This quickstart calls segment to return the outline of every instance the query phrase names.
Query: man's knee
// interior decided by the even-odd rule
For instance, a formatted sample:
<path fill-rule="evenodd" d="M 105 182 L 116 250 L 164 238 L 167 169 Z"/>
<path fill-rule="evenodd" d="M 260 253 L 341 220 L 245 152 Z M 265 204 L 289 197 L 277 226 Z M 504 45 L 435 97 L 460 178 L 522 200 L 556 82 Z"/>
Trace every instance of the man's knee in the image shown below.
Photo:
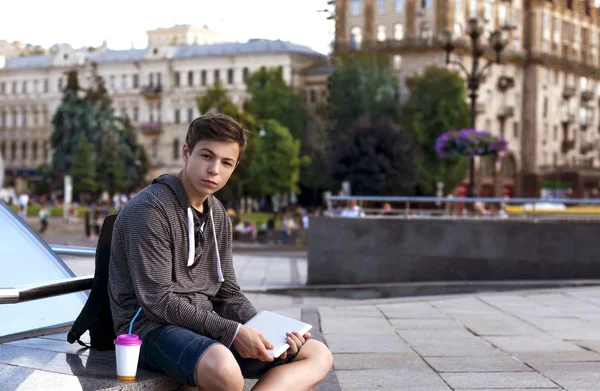
<path fill-rule="evenodd" d="M 197 366 L 196 371 L 196 381 L 200 390 L 233 391 L 242 391 L 244 386 L 244 379 L 239 366 L 232 353 L 225 346 L 218 344 L 214 344 L 203 356 Z"/>
<path fill-rule="evenodd" d="M 300 350 L 299 357 L 301 359 L 306 359 L 310 360 L 315 363 L 318 369 L 322 371 L 324 377 L 331 368 L 333 364 L 333 357 L 331 352 L 327 346 L 321 342 L 313 339 L 309 339 Z"/>

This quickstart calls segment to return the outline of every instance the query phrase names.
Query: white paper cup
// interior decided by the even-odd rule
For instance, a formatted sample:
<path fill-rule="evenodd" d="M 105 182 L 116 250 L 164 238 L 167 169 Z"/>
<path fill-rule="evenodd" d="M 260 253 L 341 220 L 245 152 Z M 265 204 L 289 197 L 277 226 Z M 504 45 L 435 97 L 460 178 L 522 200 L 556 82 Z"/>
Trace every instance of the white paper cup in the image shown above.
<path fill-rule="evenodd" d="M 116 361 L 117 371 L 117 378 L 120 380 L 131 381 L 135 380 L 141 346 L 142 342 L 136 334 L 120 334 L 114 342 L 115 344 Z"/>

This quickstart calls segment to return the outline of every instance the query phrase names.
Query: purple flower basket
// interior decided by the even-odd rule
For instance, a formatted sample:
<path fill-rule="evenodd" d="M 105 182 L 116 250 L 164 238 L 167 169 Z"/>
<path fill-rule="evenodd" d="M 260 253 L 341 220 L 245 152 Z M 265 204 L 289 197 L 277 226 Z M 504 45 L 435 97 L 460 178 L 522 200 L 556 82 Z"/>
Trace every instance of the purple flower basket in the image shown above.
<path fill-rule="evenodd" d="M 468 157 L 492 155 L 500 156 L 507 148 L 507 140 L 492 135 L 486 131 L 478 131 L 474 129 L 458 130 L 448 131 L 444 133 L 436 140 L 435 149 L 439 157 L 443 159 L 447 159 L 453 157 Z"/>

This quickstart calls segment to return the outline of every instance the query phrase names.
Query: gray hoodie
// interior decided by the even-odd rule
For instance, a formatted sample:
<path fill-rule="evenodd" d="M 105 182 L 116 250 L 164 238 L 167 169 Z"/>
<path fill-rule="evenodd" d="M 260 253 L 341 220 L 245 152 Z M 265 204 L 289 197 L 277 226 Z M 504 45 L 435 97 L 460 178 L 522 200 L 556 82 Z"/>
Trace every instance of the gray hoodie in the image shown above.
<path fill-rule="evenodd" d="M 209 214 L 204 229 L 204 244 L 196 243 L 193 232 L 198 228 L 182 182 L 175 176 L 166 174 L 159 177 L 128 202 L 116 219 L 112 238 L 109 268 L 109 293 L 112 315 L 117 335 L 128 332 L 129 323 L 141 306 L 141 312 L 134 323 L 133 332 L 142 338 L 145 334 L 163 325 L 172 324 L 186 328 L 230 346 L 240 326 L 256 314 L 256 310 L 242 293 L 236 281 L 232 258 L 232 232 L 231 223 L 222 204 L 213 195 L 208 198 Z"/>

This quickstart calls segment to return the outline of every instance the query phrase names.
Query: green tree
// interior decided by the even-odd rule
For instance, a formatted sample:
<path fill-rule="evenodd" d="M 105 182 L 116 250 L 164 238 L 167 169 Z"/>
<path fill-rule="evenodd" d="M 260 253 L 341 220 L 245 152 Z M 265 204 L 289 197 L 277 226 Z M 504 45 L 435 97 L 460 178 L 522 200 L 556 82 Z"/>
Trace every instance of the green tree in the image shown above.
<path fill-rule="evenodd" d="M 301 165 L 306 163 L 306 158 L 299 158 L 300 146 L 300 141 L 295 139 L 287 128 L 281 125 L 275 120 L 267 120 L 264 124 L 265 134 L 256 140 L 256 146 L 248 167 L 249 182 L 247 186 L 255 197 L 260 198 L 277 193 L 286 193 L 298 191 L 297 186 Z"/>
<path fill-rule="evenodd" d="M 229 97 L 226 90 L 222 86 L 221 82 L 217 81 L 214 85 L 196 98 L 198 109 L 200 113 L 216 112 L 230 116 L 240 123 L 248 133 L 247 136 L 248 141 L 246 150 L 238 166 L 234 172 L 227 185 L 219 193 L 219 197 L 225 200 L 234 200 L 239 199 L 245 195 L 249 195 L 249 187 L 245 186 L 249 182 L 248 167 L 250 162 L 255 148 L 256 130 L 256 123 L 254 118 L 251 114 L 244 112 L 233 103 Z"/>
<path fill-rule="evenodd" d="M 111 195 L 117 192 L 125 191 L 127 186 L 125 179 L 125 173 L 122 160 L 121 162 L 118 152 L 117 143 L 115 139 L 115 135 L 111 132 L 106 132 L 104 135 L 103 145 L 97 160 L 96 159 L 97 182 L 99 191 L 106 191 Z"/>
<path fill-rule="evenodd" d="M 118 152 L 119 158 L 123 164 L 125 175 L 127 179 L 127 186 L 126 190 L 130 192 L 146 185 L 146 178 L 149 168 L 149 162 L 143 146 L 137 143 L 137 135 L 135 127 L 128 116 L 119 120 L 119 133 L 120 139 L 118 143 Z"/>
<path fill-rule="evenodd" d="M 358 119 L 366 115 L 375 119 L 387 118 L 398 119 L 398 106 L 397 102 L 398 90 L 398 81 L 392 71 L 388 56 L 384 57 L 371 53 L 355 53 L 341 59 L 341 63 L 330 77 L 328 84 L 328 113 L 330 141 L 334 144 L 338 137 L 343 137 Z"/>
<path fill-rule="evenodd" d="M 71 177 L 75 179 L 73 182 L 73 191 L 74 199 L 78 199 L 81 194 L 95 194 L 96 190 L 96 171 L 91 151 L 89 147 L 89 143 L 86 136 L 82 135 L 79 143 L 79 147 L 75 155 L 73 166 L 71 170 Z"/>
<path fill-rule="evenodd" d="M 301 98 L 297 95 L 292 86 L 287 85 L 283 78 L 282 72 L 276 68 L 267 69 L 263 68 L 250 74 L 246 83 L 250 99 L 246 102 L 245 109 L 250 114 L 259 121 L 264 120 L 273 119 L 289 129 L 293 137 L 299 140 L 303 140 L 306 126 L 306 115 Z"/>
<path fill-rule="evenodd" d="M 410 91 L 410 95 L 402 108 L 402 115 L 401 122 L 409 133 L 416 153 L 417 173 L 416 178 L 418 195 L 434 195 L 436 191 L 436 183 L 441 180 L 445 185 L 445 192 L 451 191 L 464 179 L 468 169 L 468 160 L 464 158 L 457 158 L 450 160 L 442 160 L 435 151 L 435 141 L 445 131 L 469 127 L 469 108 L 466 102 L 465 80 L 457 73 L 448 69 L 435 66 L 428 66 L 423 73 L 406 79 L 406 86 Z"/>
<path fill-rule="evenodd" d="M 78 148 L 81 135 L 90 132 L 93 123 L 93 119 L 90 106 L 86 100 L 79 95 L 80 90 L 76 71 L 70 71 L 67 75 L 67 85 L 64 91 L 62 100 L 52 119 L 53 131 L 50 138 L 51 147 L 54 151 L 52 158 L 52 170 L 54 174 L 54 183 L 61 186 L 64 175 L 70 172 L 73 164 L 74 155 Z"/>
<path fill-rule="evenodd" d="M 349 133 L 336 144 L 330 158 L 330 170 L 332 177 L 341 182 L 346 180 L 350 182 L 353 194 L 364 195 L 412 195 L 415 187 L 414 177 L 415 171 L 413 155 L 409 137 L 406 132 L 398 130 L 390 119 L 375 122 L 366 117 L 358 120 Z"/>

